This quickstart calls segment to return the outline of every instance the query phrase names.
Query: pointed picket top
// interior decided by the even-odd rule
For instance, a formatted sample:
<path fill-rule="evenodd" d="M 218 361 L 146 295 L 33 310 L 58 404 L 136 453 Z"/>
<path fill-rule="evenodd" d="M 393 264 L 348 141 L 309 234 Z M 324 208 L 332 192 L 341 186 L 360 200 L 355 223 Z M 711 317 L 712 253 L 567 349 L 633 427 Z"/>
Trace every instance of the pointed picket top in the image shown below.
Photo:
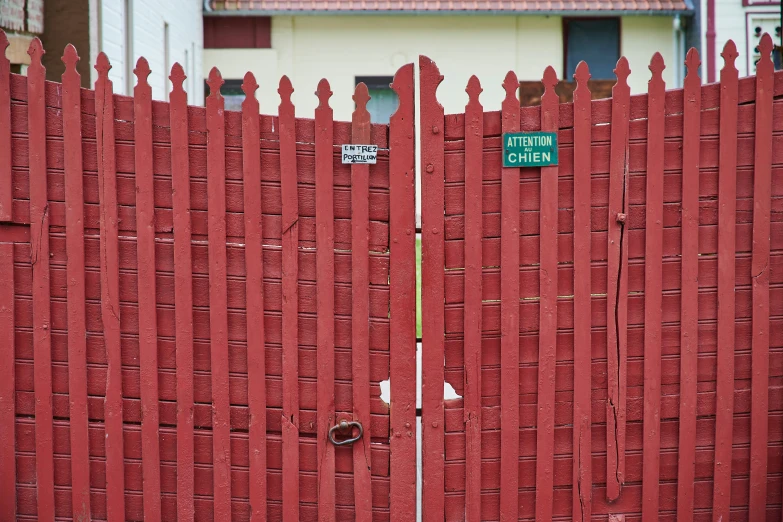
<path fill-rule="evenodd" d="M 367 86 L 362 81 L 355 87 L 355 92 L 352 98 L 356 104 L 356 111 L 359 112 L 363 111 L 367 113 L 367 104 L 371 98 Z"/>
<path fill-rule="evenodd" d="M 519 86 L 519 82 L 516 75 L 513 71 L 509 71 L 505 77 L 504 81 L 502 85 L 506 92 L 506 96 L 504 101 L 514 100 L 518 102 L 517 93 Z"/>
<path fill-rule="evenodd" d="M 220 90 L 221 86 L 225 83 L 217 67 L 213 67 L 210 71 L 207 83 L 209 87 L 209 91 L 210 93 L 208 97 L 209 98 L 217 99 L 222 97 Z"/>
<path fill-rule="evenodd" d="M 244 75 L 242 86 L 241 84 L 242 90 L 247 98 L 255 98 L 255 93 L 259 86 L 257 82 L 253 73 L 249 71 Z"/>
<path fill-rule="evenodd" d="M 245 75 L 241 87 L 245 95 L 245 98 L 241 105 L 243 112 L 247 112 L 251 114 L 259 112 L 259 104 L 256 96 L 256 92 L 259 86 L 252 72 L 248 71 Z"/>
<path fill-rule="evenodd" d="M 687 76 L 693 74 L 698 74 L 698 70 L 701 64 L 700 56 L 698 50 L 692 47 L 688 52 L 686 56 L 685 64 L 687 68 Z"/>
<path fill-rule="evenodd" d="M 290 80 L 287 75 L 283 75 L 280 80 L 279 85 L 278 92 L 281 98 L 281 105 L 285 103 L 291 103 L 291 96 L 294 91 L 294 89 Z"/>
<path fill-rule="evenodd" d="M 577 82 L 578 86 L 586 86 L 591 77 L 588 64 L 583 60 L 578 63 L 575 72 L 573 76 Z"/>
<path fill-rule="evenodd" d="M 184 82 L 187 77 L 182 66 L 177 61 L 172 66 L 169 78 L 172 83 L 172 91 L 180 91 L 184 92 Z"/>
<path fill-rule="evenodd" d="M 319 101 L 318 109 L 330 109 L 329 101 L 333 93 L 331 90 L 330 85 L 327 79 L 323 78 L 319 81 L 315 94 Z"/>
<path fill-rule="evenodd" d="M 733 40 L 729 39 L 726 43 L 721 54 L 724 60 L 724 68 L 736 69 L 735 65 L 735 61 L 738 56 L 737 48 Z"/>
<path fill-rule="evenodd" d="M 616 76 L 619 84 L 627 84 L 627 79 L 631 72 L 628 61 L 626 57 L 622 56 L 618 61 L 614 70 Z"/>
<path fill-rule="evenodd" d="M 80 76 L 76 69 L 76 65 L 80 59 L 77 52 L 76 48 L 72 44 L 68 44 L 65 48 L 61 59 L 65 66 L 65 72 L 63 73 L 63 77 L 73 74 Z"/>
<path fill-rule="evenodd" d="M 648 67 L 652 74 L 654 79 L 660 78 L 665 67 L 664 59 L 660 53 L 656 52 L 652 57 L 650 63 Z"/>
<path fill-rule="evenodd" d="M 31 58 L 31 62 L 30 67 L 43 67 L 41 61 L 42 61 L 42 57 L 45 52 L 41 40 L 36 36 L 31 42 L 28 49 L 27 53 Z"/>
<path fill-rule="evenodd" d="M 108 72 L 112 67 L 109 60 L 107 56 L 104 52 L 100 52 L 98 55 L 95 66 L 94 67 L 99 74 L 99 78 L 104 78 L 108 76 Z"/>
<path fill-rule="evenodd" d="M 479 104 L 479 97 L 483 90 L 480 83 L 479 79 L 476 75 L 472 75 L 469 79 L 465 90 L 468 95 L 469 99 L 468 105 Z"/>
<path fill-rule="evenodd" d="M 771 37 L 768 33 L 764 33 L 762 36 L 758 47 L 761 55 L 762 60 L 769 56 L 773 49 L 773 42 Z"/>
<path fill-rule="evenodd" d="M 0 28 L 0 61 L 8 61 L 8 58 L 6 56 L 6 50 L 10 43 L 5 32 Z"/>
<path fill-rule="evenodd" d="M 137 76 L 138 80 L 137 87 L 148 87 L 148 77 L 151 72 L 149 65 L 147 60 L 143 56 L 138 58 L 136 65 L 133 71 L 136 76 Z"/>
<path fill-rule="evenodd" d="M 542 81 L 544 85 L 546 90 L 555 88 L 559 81 L 557 74 L 551 65 L 545 69 Z"/>

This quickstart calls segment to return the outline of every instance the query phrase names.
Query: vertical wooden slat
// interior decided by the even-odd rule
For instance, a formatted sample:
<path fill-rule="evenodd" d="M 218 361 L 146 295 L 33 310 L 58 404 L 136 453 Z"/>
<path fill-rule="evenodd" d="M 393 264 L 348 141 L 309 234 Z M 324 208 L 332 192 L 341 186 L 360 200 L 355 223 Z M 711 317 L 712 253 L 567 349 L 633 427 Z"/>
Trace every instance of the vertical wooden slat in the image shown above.
<path fill-rule="evenodd" d="M 663 215 L 664 151 L 664 107 L 665 85 L 661 74 L 665 66 L 662 56 L 656 52 L 652 58 L 649 67 L 652 77 L 648 84 L 646 200 L 645 255 L 644 347 L 643 482 L 642 517 L 646 520 L 658 519 L 659 503 L 661 376 L 662 297 Z"/>
<path fill-rule="evenodd" d="M 326 78 L 319 82 L 316 94 L 320 102 L 315 111 L 316 141 L 315 145 L 316 221 L 317 307 L 318 311 L 317 330 L 317 365 L 318 369 L 317 400 L 318 512 L 319 522 L 332 522 L 336 521 L 335 502 L 335 447 L 328 441 L 328 431 L 335 424 L 334 337 L 334 244 L 333 111 L 328 103 L 332 92 Z"/>
<path fill-rule="evenodd" d="M 761 58 L 756 65 L 756 112 L 755 135 L 753 238 L 751 269 L 753 298 L 752 327 L 752 392 L 749 520 L 762 520 L 766 518 L 767 488 L 769 372 L 769 314 L 770 308 L 769 297 L 770 222 L 771 196 L 772 130 L 774 78 L 774 67 L 770 56 L 773 46 L 769 34 L 764 34 L 759 45 Z"/>
<path fill-rule="evenodd" d="M 105 53 L 99 53 L 95 67 L 99 76 L 95 85 L 98 173 L 100 208 L 100 227 L 101 315 L 108 368 L 105 400 L 106 492 L 107 516 L 109 521 L 125 521 L 123 431 L 123 408 L 122 399 L 119 288 L 119 244 L 114 119 L 113 86 L 107 75 L 111 66 Z"/>
<path fill-rule="evenodd" d="M 628 140 L 630 92 L 627 82 L 630 71 L 627 59 L 621 56 L 614 71 L 618 80 L 612 90 L 612 111 L 608 235 L 607 334 L 608 387 L 606 435 L 607 439 L 607 500 L 614 501 L 619 497 L 625 474 L 626 378 L 627 343 L 627 269 L 628 245 L 625 239 L 625 223 L 628 206 L 626 194 L 628 183 Z"/>
<path fill-rule="evenodd" d="M 0 467 L 3 471 L 0 475 L 0 520 L 16 520 L 16 512 L 15 409 L 15 352 L 14 329 L 14 288 L 13 243 L 0 243 L 0 347 L 0 416 L 0 456 Z"/>
<path fill-rule="evenodd" d="M 80 83 L 81 79 L 75 67 L 79 59 L 75 47 L 69 44 L 65 49 L 62 60 L 65 64 L 65 71 L 62 77 L 62 93 L 66 222 L 66 252 L 67 286 L 69 396 L 70 404 L 70 448 L 72 503 L 72 514 L 74 519 L 88 520 L 90 516 L 90 474 L 88 425 L 85 290 L 84 215 Z"/>
<path fill-rule="evenodd" d="M 501 288 L 501 448 L 500 517 L 501 521 L 518 519 L 518 503 L 519 409 L 519 276 L 520 168 L 503 168 L 501 184 L 501 279 L 503 283 Z M 503 83 L 506 93 L 501 112 L 503 134 L 520 131 L 520 106 L 516 93 L 520 85 L 514 71 L 509 71 Z"/>
<path fill-rule="evenodd" d="M 730 510 L 734 395 L 735 292 L 736 183 L 738 99 L 738 72 L 734 64 L 738 55 L 735 44 L 730 39 L 723 49 L 724 66 L 720 74 L 721 83 L 718 194 L 718 304 L 717 329 L 716 428 L 714 473 L 713 522 L 729 520 Z"/>
<path fill-rule="evenodd" d="M 576 522 L 587 522 L 591 520 L 592 507 L 591 408 L 591 371 L 581 370 L 591 368 L 592 354 L 591 326 L 592 322 L 591 303 L 591 199 L 585 195 L 591 194 L 591 95 L 588 86 L 590 76 L 588 65 L 583 60 L 577 66 L 574 76 L 578 84 L 574 94 L 574 327 L 574 373 L 573 494 L 572 519 Z"/>
<path fill-rule="evenodd" d="M 282 204 L 282 319 L 283 341 L 282 351 L 283 363 L 282 454 L 283 522 L 299 521 L 299 421 L 298 358 L 298 204 L 295 122 L 295 110 L 290 98 L 294 91 L 288 76 L 282 76 L 278 91 L 282 99 L 279 107 L 280 165 Z"/>
<path fill-rule="evenodd" d="M 423 466 L 422 505 L 422 520 L 443 520 L 445 511 L 444 452 L 444 403 L 443 399 L 445 374 L 444 363 L 445 294 L 444 285 L 445 249 L 444 240 L 444 110 L 437 100 L 436 90 L 443 78 L 434 62 L 425 56 L 420 56 L 421 158 L 422 171 L 422 257 L 421 261 L 422 279 L 422 309 L 427 311 L 422 318 L 422 461 Z"/>
<path fill-rule="evenodd" d="M 12 200 L 13 196 L 12 183 L 11 126 L 10 66 L 10 62 L 6 55 L 6 49 L 10 44 L 4 31 L 0 30 L 0 150 L 5 150 L 5 154 L 0 155 L 0 222 L 12 220 Z"/>
<path fill-rule="evenodd" d="M 481 352 L 482 330 L 482 227 L 483 135 L 483 108 L 479 100 L 482 89 L 476 75 L 469 79 L 466 91 L 470 97 L 465 109 L 465 274 L 464 297 L 464 411 L 466 455 L 466 521 L 475 522 L 481 521 Z"/>
<path fill-rule="evenodd" d="M 210 72 L 208 82 L 210 94 L 206 100 L 207 122 L 207 179 L 208 201 L 208 232 L 210 343 L 212 382 L 212 418 L 214 518 L 218 520 L 229 520 L 231 516 L 230 436 L 228 340 L 227 285 L 225 146 L 224 100 L 219 91 L 224 82 L 217 68 L 213 67 Z"/>
<path fill-rule="evenodd" d="M 249 72 L 244 77 L 242 87 L 246 99 L 242 102 L 243 183 L 245 230 L 246 303 L 247 325 L 248 403 L 250 412 L 249 433 L 249 457 L 251 522 L 266 520 L 267 514 L 266 488 L 266 390 L 264 327 L 263 264 L 262 239 L 262 217 L 259 104 L 255 96 L 258 85 L 253 74 Z"/>
<path fill-rule="evenodd" d="M 688 70 L 684 83 L 683 104 L 682 215 L 681 327 L 680 338 L 680 397 L 677 514 L 677 521 L 689 522 L 693 520 L 696 447 L 697 371 L 698 339 L 698 259 L 699 215 L 699 159 L 701 92 L 701 83 L 698 73 L 700 62 L 699 55 L 695 48 L 687 53 L 686 63 Z"/>
<path fill-rule="evenodd" d="M 145 520 L 160 520 L 160 463 L 158 393 L 157 320 L 155 265 L 155 221 L 153 168 L 151 88 L 147 80 L 150 72 L 147 60 L 141 56 L 137 62 L 134 72 L 138 80 L 134 90 L 134 124 L 137 250 L 140 377 L 143 496 L 143 505 Z"/>
<path fill-rule="evenodd" d="M 541 167 L 540 242 L 540 262 L 539 273 L 540 289 L 538 391 L 536 482 L 536 520 L 552 520 L 554 476 L 555 375 L 556 365 L 558 256 L 557 251 L 558 216 L 558 166 Z M 559 125 L 559 98 L 555 91 L 558 80 L 556 72 L 550 65 L 544 72 L 543 83 L 545 89 L 541 103 L 541 132 L 557 132 Z"/>
<path fill-rule="evenodd" d="M 175 63 L 171 71 L 172 90 L 170 96 L 171 162 L 173 196 L 174 257 L 176 340 L 177 418 L 177 512 L 179 521 L 192 521 L 194 517 L 194 423 L 193 416 L 194 398 L 193 375 L 193 290 L 191 240 L 190 193 L 188 138 L 187 95 L 182 86 L 186 77 L 181 64 Z"/>
<path fill-rule="evenodd" d="M 407 64 L 398 70 L 391 85 L 399 100 L 399 107 L 390 118 L 389 136 L 390 204 L 390 231 L 391 235 L 390 260 L 390 388 L 391 395 L 390 414 L 391 431 L 390 450 L 390 521 L 395 522 L 415 521 L 416 513 L 416 317 L 415 205 L 414 70 L 413 64 Z"/>
<path fill-rule="evenodd" d="M 353 164 L 351 169 L 352 285 L 352 347 L 351 351 L 352 369 L 352 384 L 354 419 L 367 428 L 370 424 L 370 371 L 369 348 L 369 164 Z M 353 474 L 356 521 L 369 522 L 372 518 L 370 436 L 364 436 L 352 445 L 353 455 Z M 370 115 L 366 107 L 370 97 L 365 83 L 359 83 L 356 87 L 353 97 L 356 107 L 352 116 L 352 144 L 370 144 Z"/>
<path fill-rule="evenodd" d="M 54 508 L 54 475 L 52 397 L 51 343 L 50 329 L 49 220 L 47 190 L 46 151 L 46 129 L 44 91 L 45 87 L 45 70 L 41 62 L 44 52 L 40 39 L 34 38 L 27 53 L 32 57 L 27 79 L 28 99 L 29 177 L 30 183 L 30 226 L 31 248 L 34 364 L 35 414 L 37 513 L 39 520 L 53 520 L 55 515 Z"/>

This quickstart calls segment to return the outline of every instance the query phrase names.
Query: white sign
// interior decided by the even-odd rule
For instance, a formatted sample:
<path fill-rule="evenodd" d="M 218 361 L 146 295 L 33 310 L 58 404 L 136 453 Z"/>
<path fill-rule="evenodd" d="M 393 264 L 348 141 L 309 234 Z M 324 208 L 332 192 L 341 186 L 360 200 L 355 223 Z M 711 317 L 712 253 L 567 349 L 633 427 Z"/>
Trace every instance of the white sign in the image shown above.
<path fill-rule="evenodd" d="M 342 164 L 376 164 L 377 160 L 377 145 L 344 145 L 342 147 Z"/>

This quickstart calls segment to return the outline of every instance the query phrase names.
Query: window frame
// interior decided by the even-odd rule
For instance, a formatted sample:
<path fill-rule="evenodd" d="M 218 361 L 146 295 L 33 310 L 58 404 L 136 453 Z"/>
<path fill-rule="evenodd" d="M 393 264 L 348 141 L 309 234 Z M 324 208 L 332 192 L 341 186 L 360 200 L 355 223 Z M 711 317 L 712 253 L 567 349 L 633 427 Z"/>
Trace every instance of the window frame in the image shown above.
<path fill-rule="evenodd" d="M 621 16 L 600 16 L 590 17 L 583 16 L 579 17 L 562 17 L 562 37 L 563 41 L 562 64 L 562 79 L 566 81 L 573 81 L 573 78 L 567 78 L 568 50 L 569 23 L 573 21 L 617 20 L 618 25 L 618 41 L 617 48 L 618 60 L 622 55 L 622 41 L 623 29 Z"/>

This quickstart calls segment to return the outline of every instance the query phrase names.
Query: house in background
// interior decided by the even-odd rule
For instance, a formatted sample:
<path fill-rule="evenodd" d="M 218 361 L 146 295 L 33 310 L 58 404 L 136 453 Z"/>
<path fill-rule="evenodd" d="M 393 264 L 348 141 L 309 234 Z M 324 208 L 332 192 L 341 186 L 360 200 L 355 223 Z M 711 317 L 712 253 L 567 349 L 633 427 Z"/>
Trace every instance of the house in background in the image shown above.
<path fill-rule="evenodd" d="M 207 0 L 204 13 L 204 79 L 213 66 L 218 66 L 226 83 L 222 89 L 229 107 L 236 108 L 244 96 L 240 88 L 245 71 L 253 71 L 260 86 L 257 96 L 263 113 L 276 113 L 279 97 L 276 91 L 279 77 L 285 73 L 292 79 L 297 114 L 310 118 L 318 102 L 313 94 L 320 78 L 329 78 L 334 95 L 330 101 L 337 119 L 348 120 L 354 107 L 351 95 L 357 82 L 366 82 L 373 98 L 369 108 L 375 122 L 386 122 L 396 106 L 396 99 L 388 85 L 393 74 L 403 64 L 416 61 L 419 53 L 433 58 L 446 78 L 437 93 L 447 113 L 463 111 L 467 98 L 465 88 L 469 75 L 476 74 L 483 83 L 482 104 L 489 110 L 498 110 L 505 93 L 501 85 L 508 70 L 513 68 L 522 82 L 522 95 L 525 100 L 524 81 L 540 81 L 546 66 L 552 65 L 562 80 L 571 81 L 577 62 L 587 60 L 594 80 L 612 80 L 615 63 L 622 54 L 629 59 L 632 72 L 629 82 L 635 94 L 647 89 L 649 59 L 658 50 L 668 64 L 663 74 L 669 88 L 682 85 L 684 55 L 698 26 L 690 0 L 538 0 L 474 1 L 402 0 L 395 1 L 309 0 Z"/>
<path fill-rule="evenodd" d="M 11 73 L 24 74 L 30 62 L 30 56 L 26 53 L 33 38 L 41 35 L 44 29 L 44 5 L 43 0 L 0 0 L 0 28 L 6 33 L 9 43 L 6 53 L 11 65 Z"/>
<path fill-rule="evenodd" d="M 782 45 L 781 24 L 782 15 L 780 0 L 699 0 L 701 4 L 702 20 L 702 47 L 705 51 L 702 57 L 703 69 L 706 69 L 705 78 L 711 82 L 719 80 L 719 72 L 723 64 L 720 54 L 726 41 L 732 38 L 736 44 L 739 56 L 735 63 L 741 77 L 755 74 L 755 63 L 759 60 L 758 46 L 761 36 L 765 33 L 769 33 L 777 47 Z M 776 58 L 776 69 L 780 68 L 779 54 Z"/>
<path fill-rule="evenodd" d="M 137 80 L 133 72 L 137 58 L 144 56 L 148 61 L 152 72 L 148 78 L 154 99 L 167 100 L 172 86 L 168 78 L 172 64 L 179 61 L 188 77 L 185 84 L 191 105 L 203 104 L 203 83 L 201 77 L 202 36 L 202 2 L 195 0 L 39 0 L 43 5 L 44 32 L 40 35 L 45 48 L 44 63 L 47 69 L 47 79 L 58 82 L 65 67 L 60 58 L 66 44 L 74 43 L 81 59 L 77 66 L 85 88 L 93 85 L 98 75 L 93 66 L 99 52 L 106 52 L 112 66 L 109 76 L 113 82 L 114 93 L 130 95 Z"/>

